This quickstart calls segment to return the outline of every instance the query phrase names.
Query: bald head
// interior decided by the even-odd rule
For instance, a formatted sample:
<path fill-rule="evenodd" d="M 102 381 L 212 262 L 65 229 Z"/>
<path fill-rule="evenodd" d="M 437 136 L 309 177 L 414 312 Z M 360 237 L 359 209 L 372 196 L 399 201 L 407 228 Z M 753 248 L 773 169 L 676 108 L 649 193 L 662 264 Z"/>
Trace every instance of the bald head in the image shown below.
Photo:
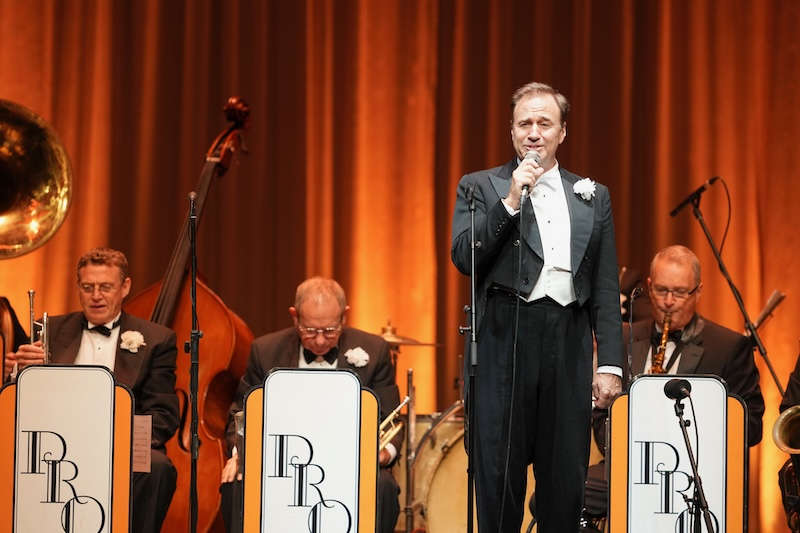
<path fill-rule="evenodd" d="M 319 358 L 323 356 L 336 346 L 346 321 L 346 315 L 348 310 L 344 290 L 335 280 L 319 277 L 313 277 L 301 283 L 297 288 L 294 307 L 288 308 L 303 347 L 312 352 Z"/>
<path fill-rule="evenodd" d="M 297 287 L 294 306 L 299 311 L 301 311 L 304 303 L 312 302 L 317 304 L 333 300 L 337 303 L 341 311 L 344 311 L 347 306 L 345 293 L 341 286 L 335 280 L 318 276 L 307 279 Z"/>

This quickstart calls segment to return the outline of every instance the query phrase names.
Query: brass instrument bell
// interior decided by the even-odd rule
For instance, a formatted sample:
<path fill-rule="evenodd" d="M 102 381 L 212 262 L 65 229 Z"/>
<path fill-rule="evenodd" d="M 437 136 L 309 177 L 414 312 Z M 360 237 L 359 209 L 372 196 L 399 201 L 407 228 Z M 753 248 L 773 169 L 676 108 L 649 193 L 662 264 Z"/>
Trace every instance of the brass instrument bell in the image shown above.
<path fill-rule="evenodd" d="M 23 106 L 4 100 L 0 101 L 0 260 L 20 256 L 41 246 L 56 232 L 66 217 L 71 197 L 71 170 L 66 152 L 53 130 L 42 118 Z"/>

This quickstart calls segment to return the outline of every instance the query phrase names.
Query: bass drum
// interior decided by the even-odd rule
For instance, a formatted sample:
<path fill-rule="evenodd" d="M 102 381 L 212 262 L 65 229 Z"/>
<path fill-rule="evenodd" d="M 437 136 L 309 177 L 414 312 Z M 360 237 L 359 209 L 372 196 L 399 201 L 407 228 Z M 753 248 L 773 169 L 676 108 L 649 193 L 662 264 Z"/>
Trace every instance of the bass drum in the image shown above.
<path fill-rule="evenodd" d="M 416 456 L 413 469 L 414 484 L 414 532 L 441 533 L 451 533 L 455 531 L 467 531 L 467 457 L 464 444 L 464 430 L 463 407 L 462 402 L 457 402 L 440 415 L 417 415 L 416 435 L 421 435 L 416 446 Z M 528 504 L 534 489 L 533 473 L 529 467 L 525 505 L 525 514 L 521 532 L 526 532 L 531 521 L 531 515 Z M 401 510 L 405 502 L 405 487 L 401 487 L 403 492 L 400 497 Z M 401 522 L 404 515 L 401 511 Z"/>

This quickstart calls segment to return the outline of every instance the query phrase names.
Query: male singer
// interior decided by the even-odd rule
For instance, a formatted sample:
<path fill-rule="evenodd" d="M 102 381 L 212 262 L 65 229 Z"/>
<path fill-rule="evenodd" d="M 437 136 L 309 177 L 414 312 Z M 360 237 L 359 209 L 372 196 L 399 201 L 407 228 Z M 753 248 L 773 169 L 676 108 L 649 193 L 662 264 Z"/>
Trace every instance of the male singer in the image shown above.
<path fill-rule="evenodd" d="M 533 463 L 536 480 L 536 505 L 539 533 L 577 532 L 589 453 L 589 425 L 593 396 L 598 406 L 607 406 L 620 391 L 622 355 L 619 290 L 613 220 L 608 188 L 559 167 L 555 153 L 565 138 L 569 103 L 563 95 L 543 83 L 530 83 L 517 90 L 511 97 L 511 141 L 517 155 L 505 165 L 465 175 L 459 183 L 453 221 L 451 260 L 462 273 L 470 275 L 470 197 L 475 201 L 476 270 L 478 293 L 478 361 L 475 398 L 468 398 L 468 407 L 476 409 L 476 476 L 478 523 L 479 532 L 518 532 L 522 521 L 527 465 Z M 592 378 L 592 334 L 597 339 L 599 368 Z"/>
<path fill-rule="evenodd" d="M 55 364 L 89 364 L 106 366 L 114 375 L 117 382 L 128 386 L 134 395 L 136 415 L 152 415 L 151 454 L 151 473 L 133 473 L 132 494 L 132 531 L 137 533 L 156 532 L 160 530 L 175 491 L 177 471 L 165 453 L 165 444 L 177 430 L 179 419 L 179 401 L 175 392 L 176 336 L 172 330 L 122 312 L 121 307 L 131 288 L 131 279 L 128 275 L 128 261 L 122 252 L 106 248 L 96 248 L 83 255 L 77 264 L 77 278 L 82 311 L 49 318 L 51 362 Z M 17 352 L 8 354 L 6 365 L 9 370 L 16 362 L 19 370 L 28 365 L 44 363 L 41 342 L 22 345 Z"/>

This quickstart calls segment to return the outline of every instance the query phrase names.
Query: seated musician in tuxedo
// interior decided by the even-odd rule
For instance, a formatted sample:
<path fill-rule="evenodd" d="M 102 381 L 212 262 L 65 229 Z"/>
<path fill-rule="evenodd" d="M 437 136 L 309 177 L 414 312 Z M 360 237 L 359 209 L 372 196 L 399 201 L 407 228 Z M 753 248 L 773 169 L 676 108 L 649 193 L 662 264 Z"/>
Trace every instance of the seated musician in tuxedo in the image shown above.
<path fill-rule="evenodd" d="M 179 403 L 175 391 L 176 335 L 172 330 L 122 312 L 122 302 L 130 292 L 131 280 L 128 274 L 128 261 L 122 252 L 106 248 L 95 248 L 81 257 L 77 266 L 77 278 L 81 311 L 49 318 L 50 361 L 54 364 L 84 364 L 105 366 L 113 373 L 117 382 L 130 388 L 135 399 L 136 415 L 152 415 L 151 456 L 151 473 L 133 473 L 132 512 L 132 531 L 146 533 L 159 532 L 176 487 L 177 471 L 165 453 L 165 443 L 176 431 L 179 420 Z M 42 342 L 38 342 L 24 345 L 6 358 L 6 369 L 10 370 L 16 362 L 19 370 L 31 364 L 43 364 Z"/>
<path fill-rule="evenodd" d="M 349 369 L 357 374 L 363 386 L 371 389 L 378 396 L 382 420 L 399 404 L 399 394 L 395 379 L 395 369 L 390 356 L 390 347 L 382 337 L 353 328 L 346 327 L 346 317 L 349 309 L 343 289 L 336 281 L 314 276 L 297 286 L 294 306 L 288 309 L 294 326 L 258 338 L 253 341 L 246 371 L 239 384 L 228 422 L 229 444 L 233 444 L 234 428 L 233 413 L 242 409 L 244 395 L 253 388 L 261 386 L 272 368 L 292 368 Z M 392 533 L 399 513 L 398 488 L 389 468 L 395 461 L 403 439 L 401 432 L 383 449 L 379 450 L 378 509 L 378 532 Z M 234 454 L 225 466 L 222 475 L 223 512 L 230 531 L 239 531 L 241 526 L 232 495 L 241 488 L 234 485 L 237 470 L 236 459 Z M 356 360 L 353 353 L 359 347 L 369 356 L 366 364 Z M 323 405 L 319 416 L 326 416 Z"/>
<path fill-rule="evenodd" d="M 690 249 L 678 244 L 660 250 L 652 260 L 647 285 L 650 300 L 652 318 L 633 323 L 631 344 L 631 330 L 625 325 L 623 329 L 626 351 L 632 346 L 632 375 L 651 373 L 653 366 L 653 355 L 661 343 L 665 315 L 670 314 L 670 323 L 661 367 L 666 374 L 709 374 L 719 376 L 726 382 L 729 392 L 743 398 L 748 410 L 747 436 L 748 444 L 752 447 L 761 441 L 764 402 L 759 383 L 759 373 L 755 364 L 751 339 L 713 322 L 697 313 L 696 308 L 702 291 L 701 270 L 698 258 Z M 594 409 L 593 416 L 595 438 L 602 451 L 604 447 L 606 409 Z"/>
<path fill-rule="evenodd" d="M 750 447 L 758 444 L 762 437 L 762 419 L 765 407 L 759 384 L 759 373 L 755 364 L 751 339 L 713 322 L 697 313 L 696 308 L 702 291 L 701 270 L 698 258 L 689 248 L 675 244 L 661 250 L 652 258 L 647 286 L 651 317 L 633 323 L 631 344 L 631 328 L 623 324 L 624 350 L 632 349 L 630 373 L 624 368 L 626 383 L 630 384 L 629 374 L 635 375 L 652 373 L 654 365 L 658 366 L 658 357 L 654 363 L 653 356 L 661 344 L 665 316 L 669 313 L 670 321 L 661 368 L 667 374 L 717 375 L 726 382 L 729 393 L 739 396 L 747 407 L 747 440 Z M 601 516 L 607 506 L 607 484 L 604 478 L 603 464 L 590 467 L 585 496 L 585 516 Z M 601 452 L 605 452 L 607 409 L 594 408 L 591 416 L 595 440 Z M 588 527 L 580 531 L 597 531 Z"/>

